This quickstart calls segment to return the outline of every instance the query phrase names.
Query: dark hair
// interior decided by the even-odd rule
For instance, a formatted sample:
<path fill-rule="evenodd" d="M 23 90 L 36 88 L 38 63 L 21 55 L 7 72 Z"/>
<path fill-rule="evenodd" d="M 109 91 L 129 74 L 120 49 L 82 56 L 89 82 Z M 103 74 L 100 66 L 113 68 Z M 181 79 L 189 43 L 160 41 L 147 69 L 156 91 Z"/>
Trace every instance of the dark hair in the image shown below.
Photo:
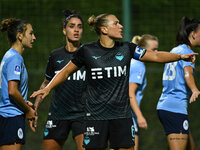
<path fill-rule="evenodd" d="M 192 46 L 191 45 L 191 44 L 188 38 L 190 34 L 193 31 L 197 31 L 195 30 L 199 27 L 198 26 L 200 23 L 197 19 L 189 19 L 189 18 L 184 16 L 181 20 L 179 27 L 179 30 L 176 37 L 176 45 L 185 44 Z"/>
<path fill-rule="evenodd" d="M 6 19 L 1 22 L 1 31 L 3 32 L 7 31 L 8 40 L 12 43 L 13 43 L 17 40 L 16 37 L 16 36 L 18 32 L 23 33 L 25 32 L 27 28 L 26 25 L 29 24 L 29 23 L 23 20 L 14 18 L 8 18 L 10 19 Z"/>
<path fill-rule="evenodd" d="M 95 30 L 98 35 L 102 34 L 101 33 L 101 27 L 103 26 L 107 26 L 108 19 L 106 17 L 112 14 L 100 14 L 102 15 L 98 15 L 96 18 L 93 14 L 90 18 L 89 16 L 88 22 L 89 26 L 90 26 Z"/>
<path fill-rule="evenodd" d="M 65 17 L 63 23 L 63 28 L 65 28 L 68 22 L 71 18 L 77 18 L 81 20 L 81 21 L 83 25 L 83 20 L 81 16 L 74 10 L 70 11 L 72 10 L 64 10 L 63 12 Z"/>

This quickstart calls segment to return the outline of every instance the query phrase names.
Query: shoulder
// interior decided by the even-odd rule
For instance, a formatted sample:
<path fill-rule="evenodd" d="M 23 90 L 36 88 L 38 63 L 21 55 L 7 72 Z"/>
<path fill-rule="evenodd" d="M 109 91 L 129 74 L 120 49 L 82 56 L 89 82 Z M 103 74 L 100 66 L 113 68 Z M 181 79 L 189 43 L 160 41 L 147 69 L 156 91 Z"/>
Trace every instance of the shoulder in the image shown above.
<path fill-rule="evenodd" d="M 65 50 L 65 46 L 62 46 L 62 47 L 52 50 L 50 54 L 52 56 L 62 54 Z"/>
<path fill-rule="evenodd" d="M 143 62 L 140 61 L 135 59 L 131 59 L 131 68 L 136 68 L 141 70 L 145 70 L 145 66 Z"/>
<path fill-rule="evenodd" d="M 190 48 L 189 49 L 187 45 L 183 44 L 179 45 L 178 46 L 173 48 L 171 51 L 173 53 L 184 54 L 193 53 L 193 52 Z"/>

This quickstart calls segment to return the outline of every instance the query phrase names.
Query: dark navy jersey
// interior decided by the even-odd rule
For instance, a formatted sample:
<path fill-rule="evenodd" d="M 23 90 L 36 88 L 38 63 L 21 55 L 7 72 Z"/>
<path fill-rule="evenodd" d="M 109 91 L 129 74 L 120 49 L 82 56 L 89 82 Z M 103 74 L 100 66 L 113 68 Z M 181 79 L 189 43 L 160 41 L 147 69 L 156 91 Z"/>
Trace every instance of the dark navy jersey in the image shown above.
<path fill-rule="evenodd" d="M 86 72 L 84 67 L 82 67 L 82 68 L 70 76 L 66 81 L 55 88 L 52 97 L 51 105 L 50 106 L 50 110 L 49 114 L 51 119 L 66 120 L 76 119 L 84 116 L 84 100 L 81 99 L 83 91 L 85 90 L 86 84 Z M 77 53 L 75 52 L 68 52 L 65 48 L 65 46 L 62 47 L 57 49 L 52 52 L 51 52 L 47 66 L 46 70 L 46 74 L 45 74 L 47 79 L 50 80 L 72 59 L 74 53 Z"/>
<path fill-rule="evenodd" d="M 115 46 L 112 48 L 106 48 L 101 46 L 99 41 L 93 42 L 88 44 L 82 45 L 74 56 L 72 61 L 76 66 L 80 67 L 85 66 L 87 74 L 88 83 L 86 92 L 84 98 L 86 101 L 86 120 L 107 120 L 123 118 L 131 118 L 131 111 L 129 99 L 129 78 L 130 62 L 131 58 L 139 59 L 145 54 L 146 50 L 143 49 L 132 43 L 126 42 L 115 42 Z"/>

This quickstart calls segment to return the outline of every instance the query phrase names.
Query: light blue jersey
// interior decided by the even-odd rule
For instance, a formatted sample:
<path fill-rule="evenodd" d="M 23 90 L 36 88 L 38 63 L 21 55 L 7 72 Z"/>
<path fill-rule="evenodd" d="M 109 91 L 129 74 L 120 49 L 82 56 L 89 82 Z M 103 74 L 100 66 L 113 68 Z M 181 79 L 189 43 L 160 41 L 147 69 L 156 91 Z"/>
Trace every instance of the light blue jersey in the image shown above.
<path fill-rule="evenodd" d="M 23 114 L 23 112 L 19 109 L 18 109 L 16 105 L 11 102 L 9 97 L 8 90 L 8 81 L 14 80 L 18 80 L 19 82 L 18 90 L 19 90 L 25 101 L 27 101 L 28 83 L 28 76 L 27 71 L 24 64 L 23 58 L 18 52 L 11 48 L 7 51 L 2 60 L 0 67 L 0 115 L 7 118 L 7 117 L 11 117 Z"/>
<path fill-rule="evenodd" d="M 141 101 L 143 97 L 143 92 L 145 88 L 147 83 L 146 72 L 146 68 L 143 62 L 133 59 L 132 58 L 131 63 L 130 70 L 129 83 L 134 83 L 138 84 L 138 87 L 135 94 L 136 94 L 136 98 L 138 105 L 139 107 L 141 102 Z M 133 111 L 131 111 L 132 113 L 134 124 L 137 124 L 137 121 L 136 116 Z M 139 129 L 136 129 L 136 133 L 138 130 Z"/>
<path fill-rule="evenodd" d="M 195 68 L 195 65 L 190 62 L 186 62 L 186 61 L 181 60 L 179 61 L 178 61 L 170 63 L 166 63 L 165 66 L 163 76 L 163 90 L 160 98 L 157 105 L 157 110 L 164 110 L 176 113 L 186 114 L 187 116 L 187 111 L 188 101 L 191 95 L 191 91 L 187 85 L 185 80 L 184 77 L 184 67 L 188 66 L 192 66 L 190 67 Z M 193 51 L 186 46 L 188 45 L 183 44 L 176 47 L 171 50 L 171 53 L 184 54 L 193 53 Z"/>

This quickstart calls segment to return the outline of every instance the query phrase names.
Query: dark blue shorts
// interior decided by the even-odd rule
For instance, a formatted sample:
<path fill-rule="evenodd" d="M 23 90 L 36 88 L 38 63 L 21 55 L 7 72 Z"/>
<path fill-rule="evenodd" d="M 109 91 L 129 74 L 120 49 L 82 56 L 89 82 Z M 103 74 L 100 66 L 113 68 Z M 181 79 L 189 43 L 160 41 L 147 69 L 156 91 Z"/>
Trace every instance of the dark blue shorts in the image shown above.
<path fill-rule="evenodd" d="M 19 144 L 25 144 L 25 119 L 24 115 L 20 115 L 20 116 L 11 117 L 7 118 L 0 116 L 0 146 L 3 145 L 8 145 L 16 143 Z"/>
<path fill-rule="evenodd" d="M 137 117 L 133 114 L 132 113 L 132 118 L 135 132 L 135 135 L 139 135 L 139 127 L 137 121 Z"/>
<path fill-rule="evenodd" d="M 70 130 L 72 131 L 72 137 L 75 138 L 76 136 L 84 133 L 84 120 L 82 119 L 64 120 L 55 120 L 48 118 L 44 132 L 44 136 L 43 139 L 47 139 L 62 140 L 66 140 L 69 134 Z"/>
<path fill-rule="evenodd" d="M 107 147 L 109 142 L 111 148 L 115 149 L 120 148 L 129 148 L 134 146 L 135 138 L 134 129 L 133 125 L 132 118 L 125 118 L 123 119 L 103 120 L 86 120 L 85 122 L 86 126 L 85 127 L 84 138 L 83 147 L 85 147 L 87 149 L 103 149 Z"/>
<path fill-rule="evenodd" d="M 174 133 L 178 133 L 187 134 L 189 133 L 189 128 L 188 115 L 177 113 L 175 113 L 167 111 L 162 110 L 158 110 L 158 115 L 161 122 L 164 128 L 166 135 Z"/>

